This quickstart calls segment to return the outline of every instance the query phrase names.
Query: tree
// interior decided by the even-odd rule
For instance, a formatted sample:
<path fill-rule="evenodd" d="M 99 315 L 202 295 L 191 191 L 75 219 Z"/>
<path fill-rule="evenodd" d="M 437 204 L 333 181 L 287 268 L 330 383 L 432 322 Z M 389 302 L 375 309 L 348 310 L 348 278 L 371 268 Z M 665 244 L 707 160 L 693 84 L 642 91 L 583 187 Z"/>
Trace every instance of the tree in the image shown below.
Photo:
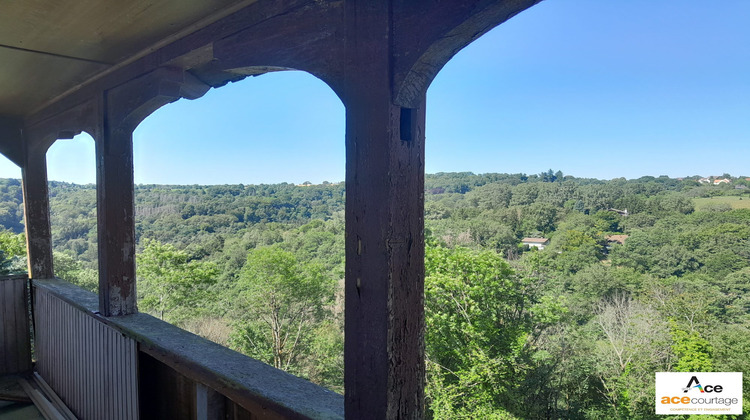
<path fill-rule="evenodd" d="M 555 266 L 561 271 L 565 273 L 575 273 L 591 265 L 596 264 L 603 258 L 603 247 L 597 238 L 579 230 L 571 229 L 570 230 L 558 231 L 552 241 L 549 252 L 557 252 L 555 259 Z"/>
<path fill-rule="evenodd" d="M 677 363 L 673 369 L 678 372 L 709 372 L 713 371 L 712 352 L 712 348 L 709 342 L 696 331 L 687 331 L 683 329 L 674 321 L 670 319 L 670 332 L 673 340 L 672 349 L 674 353 L 678 358 Z"/>
<path fill-rule="evenodd" d="M 500 255 L 492 251 L 475 252 L 464 248 L 449 249 L 440 247 L 429 247 L 426 252 L 425 308 L 426 314 L 426 345 L 428 380 L 426 392 L 430 411 L 437 418 L 465 418 L 469 416 L 480 418 L 495 418 L 508 415 L 503 400 L 516 386 L 524 369 L 521 357 L 527 337 L 531 331 L 531 312 L 532 300 L 527 283 L 517 277 Z"/>
<path fill-rule="evenodd" d="M 0 234 L 0 275 L 15 274 L 25 273 L 27 269 L 26 266 L 26 243 L 24 234 L 15 234 L 10 231 L 2 231 Z"/>
<path fill-rule="evenodd" d="M 615 415 L 620 418 L 642 418 L 646 413 L 653 413 L 654 377 L 653 372 L 666 370 L 671 356 L 667 323 L 662 320 L 657 312 L 622 293 L 618 293 L 601 301 L 596 311 L 596 316 L 590 324 L 594 327 L 597 339 L 594 356 L 597 360 L 597 374 L 603 387 L 604 397 L 610 402 Z"/>
<path fill-rule="evenodd" d="M 553 205 L 546 203 L 536 202 L 524 208 L 522 212 L 523 222 L 522 228 L 526 233 L 530 233 L 534 231 L 546 232 L 550 232 L 554 230 L 554 225 L 557 214 L 557 210 Z"/>
<path fill-rule="evenodd" d="M 643 283 L 648 277 L 628 268 L 606 266 L 602 264 L 592 264 L 570 277 L 569 283 L 573 293 L 572 297 L 574 304 L 571 309 L 576 313 L 581 313 L 589 316 L 593 315 L 595 308 L 603 298 L 611 298 L 617 294 L 629 293 L 634 295 L 640 292 Z"/>
<path fill-rule="evenodd" d="M 746 267 L 727 276 L 718 284 L 722 293 L 722 297 L 719 308 L 719 314 L 727 323 L 734 322 L 750 321 L 750 268 Z"/>
<path fill-rule="evenodd" d="M 299 265 L 294 255 L 274 245 L 251 250 L 234 289 L 238 321 L 231 341 L 235 348 L 253 357 L 270 364 L 277 368 L 302 374 L 301 359 L 315 338 L 314 330 L 328 315 L 327 306 L 334 300 L 333 281 L 324 275 L 318 265 Z"/>
<path fill-rule="evenodd" d="M 172 322 L 181 322 L 205 308 L 207 301 L 206 287 L 215 282 L 215 277 L 218 271 L 214 263 L 191 260 L 186 252 L 176 249 L 172 244 L 164 244 L 152 239 L 145 239 L 143 251 L 137 255 L 137 272 L 139 303 L 142 309 L 155 312 L 160 318 Z"/>
<path fill-rule="evenodd" d="M 55 276 L 59 278 L 79 286 L 94 293 L 98 293 L 98 272 L 92 269 L 83 267 L 80 261 L 66 253 L 60 252 L 53 252 Z"/>

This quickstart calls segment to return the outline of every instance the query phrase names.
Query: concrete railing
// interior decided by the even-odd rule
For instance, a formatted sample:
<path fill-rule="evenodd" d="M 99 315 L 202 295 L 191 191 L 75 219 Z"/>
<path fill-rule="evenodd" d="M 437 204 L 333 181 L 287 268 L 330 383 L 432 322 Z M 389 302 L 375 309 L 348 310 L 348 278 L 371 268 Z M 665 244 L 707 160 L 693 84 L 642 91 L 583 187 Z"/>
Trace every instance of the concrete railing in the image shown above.
<path fill-rule="evenodd" d="M 180 329 L 146 314 L 105 318 L 97 313 L 98 300 L 96 295 L 61 280 L 33 280 L 34 316 L 37 333 L 37 366 L 41 375 L 80 418 L 143 418 L 232 419 L 243 418 L 282 419 L 286 418 L 315 419 L 344 419 L 344 397 L 338 394 Z"/>

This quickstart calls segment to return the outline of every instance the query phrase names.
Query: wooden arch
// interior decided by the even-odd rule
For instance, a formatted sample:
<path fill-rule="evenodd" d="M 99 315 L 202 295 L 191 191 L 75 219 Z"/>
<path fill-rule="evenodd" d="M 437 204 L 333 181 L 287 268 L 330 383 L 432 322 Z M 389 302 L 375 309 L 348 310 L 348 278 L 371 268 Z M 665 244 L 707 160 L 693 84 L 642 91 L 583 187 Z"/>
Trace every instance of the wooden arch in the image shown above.
<path fill-rule="evenodd" d="M 210 88 L 275 69 L 290 68 L 307 71 L 331 86 L 346 107 L 346 332 L 345 355 L 346 416 L 351 419 L 422 418 L 424 409 L 424 155 L 426 90 L 439 71 L 458 51 L 494 27 L 540 0 L 257 0 L 200 27 L 189 28 L 82 81 L 37 106 L 24 117 L 0 119 L 0 132 L 10 133 L 0 149 L 24 168 L 30 271 L 34 279 L 53 275 L 44 153 L 53 140 L 86 130 L 97 144 L 97 191 L 100 279 L 100 312 L 108 317 L 136 313 L 134 207 L 132 133 L 138 123 L 157 108 L 182 97 L 198 98 Z"/>

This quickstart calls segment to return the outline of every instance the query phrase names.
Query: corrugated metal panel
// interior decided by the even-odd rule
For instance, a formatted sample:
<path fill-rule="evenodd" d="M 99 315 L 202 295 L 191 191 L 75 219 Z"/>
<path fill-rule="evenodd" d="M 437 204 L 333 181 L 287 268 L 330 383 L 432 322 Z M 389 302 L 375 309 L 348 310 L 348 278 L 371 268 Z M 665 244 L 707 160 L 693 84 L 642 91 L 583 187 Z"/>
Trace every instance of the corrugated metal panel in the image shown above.
<path fill-rule="evenodd" d="M 81 419 L 112 419 L 137 419 L 139 415 L 137 379 L 137 347 L 136 342 L 42 289 L 35 289 L 35 309 L 37 370 L 74 413 Z"/>
<path fill-rule="evenodd" d="M 27 278 L 5 278 L 0 280 L 0 375 L 31 370 L 29 319 L 27 305 Z"/>

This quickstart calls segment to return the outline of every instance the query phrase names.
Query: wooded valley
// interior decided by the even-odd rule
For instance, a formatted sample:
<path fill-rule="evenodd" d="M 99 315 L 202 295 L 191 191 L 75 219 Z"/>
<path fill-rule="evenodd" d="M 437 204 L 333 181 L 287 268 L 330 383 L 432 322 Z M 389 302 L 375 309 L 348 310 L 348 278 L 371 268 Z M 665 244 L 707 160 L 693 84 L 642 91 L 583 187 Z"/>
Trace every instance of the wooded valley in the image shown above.
<path fill-rule="evenodd" d="M 426 274 L 425 282 L 427 394 L 428 415 L 434 419 L 654 418 L 654 371 L 745 372 L 744 400 L 750 397 L 750 178 L 722 176 L 730 181 L 716 185 L 693 178 L 648 177 L 605 181 L 572 177 L 550 170 L 536 175 L 447 173 L 425 176 Z M 343 392 L 344 183 L 315 185 L 226 185 L 204 186 L 138 185 L 136 189 L 138 294 L 140 310 L 338 392 Z M 49 183 L 55 271 L 59 277 L 97 292 L 96 187 L 53 182 Z M 6 273 L 26 270 L 21 184 L 17 179 L 0 179 L 0 270 Z M 522 244 L 524 238 L 536 238 L 544 249 Z M 740 419 L 750 418 L 748 403 Z"/>

